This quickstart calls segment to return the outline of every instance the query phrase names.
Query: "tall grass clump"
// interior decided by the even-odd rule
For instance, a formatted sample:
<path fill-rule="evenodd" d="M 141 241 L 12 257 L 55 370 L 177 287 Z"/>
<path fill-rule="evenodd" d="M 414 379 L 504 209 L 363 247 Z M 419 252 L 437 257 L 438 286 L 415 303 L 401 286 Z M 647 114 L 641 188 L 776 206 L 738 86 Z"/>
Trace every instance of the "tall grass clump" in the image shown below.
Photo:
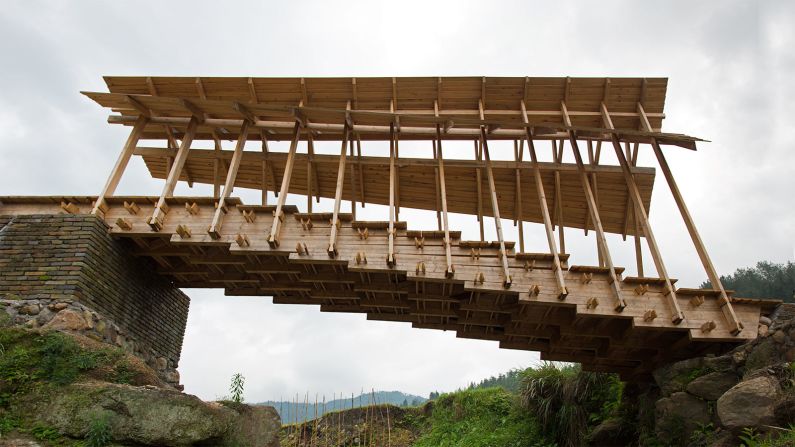
<path fill-rule="evenodd" d="M 545 436 L 556 441 L 561 447 L 575 447 L 584 444 L 589 431 L 595 426 L 615 413 L 621 399 L 622 385 L 616 375 L 583 371 L 579 365 L 546 362 L 536 368 L 530 368 L 525 371 L 521 380 L 519 392 L 521 405 L 535 416 L 539 423 Z"/>

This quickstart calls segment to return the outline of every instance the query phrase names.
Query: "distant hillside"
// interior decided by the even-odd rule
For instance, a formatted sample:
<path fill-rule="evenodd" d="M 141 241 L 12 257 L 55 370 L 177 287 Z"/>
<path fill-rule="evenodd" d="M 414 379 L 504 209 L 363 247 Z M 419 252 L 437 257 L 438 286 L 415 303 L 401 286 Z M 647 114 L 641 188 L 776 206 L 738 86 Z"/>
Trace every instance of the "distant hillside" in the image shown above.
<path fill-rule="evenodd" d="M 330 412 L 374 405 L 388 404 L 396 406 L 417 406 L 426 402 L 427 398 L 396 391 L 379 391 L 374 393 L 366 393 L 350 397 L 327 401 L 323 405 L 322 396 L 318 398 L 317 406 L 315 406 L 315 395 L 309 396 L 309 402 L 304 403 L 305 396 L 300 397 L 300 402 L 282 401 L 267 401 L 254 404 L 274 407 L 281 417 L 283 424 L 290 424 L 314 419 Z"/>

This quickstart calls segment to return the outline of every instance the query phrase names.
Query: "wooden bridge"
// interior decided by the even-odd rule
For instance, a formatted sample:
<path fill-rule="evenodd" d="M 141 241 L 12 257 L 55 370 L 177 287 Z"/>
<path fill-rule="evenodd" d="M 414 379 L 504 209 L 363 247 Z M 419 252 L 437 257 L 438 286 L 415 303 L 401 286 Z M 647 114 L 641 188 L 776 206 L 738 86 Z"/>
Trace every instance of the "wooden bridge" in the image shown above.
<path fill-rule="evenodd" d="M 667 79 L 524 78 L 177 78 L 109 77 L 109 92 L 84 94 L 113 112 L 108 121 L 133 127 L 107 183 L 98 197 L 2 197 L 0 214 L 93 213 L 105 221 L 114 235 L 129 240 L 132 253 L 152 259 L 180 287 L 223 288 L 228 295 L 272 295 L 275 303 L 319 305 L 321 311 L 364 313 L 368 319 L 411 323 L 413 327 L 456 331 L 457 337 L 496 340 L 502 348 L 540 351 L 543 359 L 581 362 L 586 369 L 617 372 L 626 378 L 641 377 L 663 362 L 722 350 L 755 337 L 759 316 L 771 310 L 769 302 L 738 298 L 723 289 L 662 152 L 663 144 L 695 149 L 696 137 L 660 132 Z M 655 168 L 635 166 L 640 149 L 654 152 L 714 290 L 678 288 L 667 270 L 648 219 Z M 113 194 L 132 155 L 141 155 L 152 177 L 166 179 L 161 196 L 154 197 L 120 197 Z M 565 227 L 595 234 L 598 265 L 576 265 L 565 251 Z M 636 253 L 634 277 L 613 263 L 605 232 L 633 236 Z M 435 211 L 438 227 L 431 231 L 416 231 L 398 217 L 401 207 Z M 448 225 L 448 212 L 477 216 L 481 240 L 467 241 Z M 535 222 L 546 235 L 547 251 L 539 253 L 524 251 L 525 222 Z M 175 186 L 179 182 L 214 184 L 213 197 L 173 197 Z M 357 202 L 388 205 L 389 212 L 383 221 L 356 220 Z M 401 158 L 398 149 L 402 140 L 428 140 L 429 158 Z M 234 187 L 262 190 L 262 204 L 246 205 L 231 195 Z M 512 158 L 492 157 L 490 141 L 513 140 Z M 389 143 L 389 156 L 362 155 L 370 139 Z M 469 157 L 460 151 L 443 153 L 443 143 L 452 140 L 473 141 Z M 315 154 L 315 141 L 338 141 L 339 155 Z M 519 246 L 503 238 L 503 218 L 518 226 Z M 494 217 L 497 241 L 483 240 L 485 217 Z M 645 276 L 641 244 L 646 242 L 656 274 Z M 313 213 L 313 198 L 333 198 L 332 209 Z M 286 203 L 288 193 L 307 196 L 307 210 Z M 602 149 L 613 151 L 618 164 L 604 164 Z M 212 140 L 214 148 L 193 149 L 194 140 Z M 551 157 L 544 162 L 536 145 L 551 146 Z M 273 151 L 274 141 L 290 141 L 287 152 Z M 143 138 L 163 141 L 160 147 L 139 146 Z M 341 213 L 341 201 L 351 201 L 351 213 Z M 245 146 L 252 139 L 261 142 L 256 152 Z M 566 145 L 575 163 L 563 163 Z M 267 191 L 275 192 L 276 204 L 267 204 Z M 235 141 L 234 150 L 223 149 L 223 140 Z"/>

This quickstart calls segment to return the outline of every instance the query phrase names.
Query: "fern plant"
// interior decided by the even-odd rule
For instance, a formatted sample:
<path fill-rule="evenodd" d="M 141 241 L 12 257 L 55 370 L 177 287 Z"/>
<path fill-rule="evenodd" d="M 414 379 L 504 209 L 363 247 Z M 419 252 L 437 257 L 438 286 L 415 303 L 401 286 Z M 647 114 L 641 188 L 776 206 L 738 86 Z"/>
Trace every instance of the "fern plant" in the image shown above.
<path fill-rule="evenodd" d="M 85 442 L 87 447 L 105 447 L 111 442 L 111 432 L 107 413 L 104 415 L 95 415 L 90 422 L 86 436 Z"/>
<path fill-rule="evenodd" d="M 230 387 L 231 399 L 234 402 L 238 403 L 242 403 L 243 399 L 243 394 L 245 378 L 240 373 L 236 373 L 232 378 Z"/>

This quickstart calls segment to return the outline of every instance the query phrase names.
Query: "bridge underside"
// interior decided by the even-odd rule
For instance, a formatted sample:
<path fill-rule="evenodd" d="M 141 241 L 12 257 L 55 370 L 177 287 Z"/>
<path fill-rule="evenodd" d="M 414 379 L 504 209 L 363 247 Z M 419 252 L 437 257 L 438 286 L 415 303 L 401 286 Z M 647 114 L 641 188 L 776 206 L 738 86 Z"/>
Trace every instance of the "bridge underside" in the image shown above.
<path fill-rule="evenodd" d="M 368 319 L 411 323 L 413 327 L 455 331 L 458 337 L 498 341 L 501 348 L 540 351 L 542 359 L 579 362 L 588 370 L 618 372 L 624 379 L 640 379 L 665 362 L 713 352 L 722 352 L 753 337 L 760 315 L 771 311 L 764 301 L 731 298 L 733 309 L 746 330 L 733 335 L 725 319 L 718 291 L 678 288 L 675 298 L 686 318 L 676 324 L 670 300 L 661 278 L 622 277 L 623 268 L 617 267 L 620 293 L 627 305 L 619 312 L 606 267 L 567 265 L 568 255 L 560 254 L 568 295 L 561 297 L 550 253 L 516 253 L 511 242 L 506 242 L 511 284 L 507 289 L 498 243 L 460 240 L 460 232 L 450 231 L 453 275 L 448 275 L 442 231 L 411 231 L 404 222 L 397 222 L 394 240 L 395 264 L 387 266 L 388 222 L 354 221 L 350 215 L 340 214 L 337 252 L 333 258 L 328 253 L 331 213 L 298 213 L 295 207 L 285 205 L 279 244 L 268 244 L 275 206 L 245 206 L 237 199 L 229 198 L 223 225 L 213 237 L 207 232 L 216 210 L 214 198 L 175 197 L 167 199 L 167 212 L 156 232 L 149 223 L 150 211 L 159 197 L 108 197 L 102 217 L 115 237 L 129 239 L 131 253 L 152 259 L 161 274 L 172 278 L 180 288 L 223 288 L 227 295 L 273 296 L 274 303 L 318 305 L 323 312 L 365 313 Z M 95 197 L 10 197 L 0 199 L 0 215 L 90 213 Z"/>

